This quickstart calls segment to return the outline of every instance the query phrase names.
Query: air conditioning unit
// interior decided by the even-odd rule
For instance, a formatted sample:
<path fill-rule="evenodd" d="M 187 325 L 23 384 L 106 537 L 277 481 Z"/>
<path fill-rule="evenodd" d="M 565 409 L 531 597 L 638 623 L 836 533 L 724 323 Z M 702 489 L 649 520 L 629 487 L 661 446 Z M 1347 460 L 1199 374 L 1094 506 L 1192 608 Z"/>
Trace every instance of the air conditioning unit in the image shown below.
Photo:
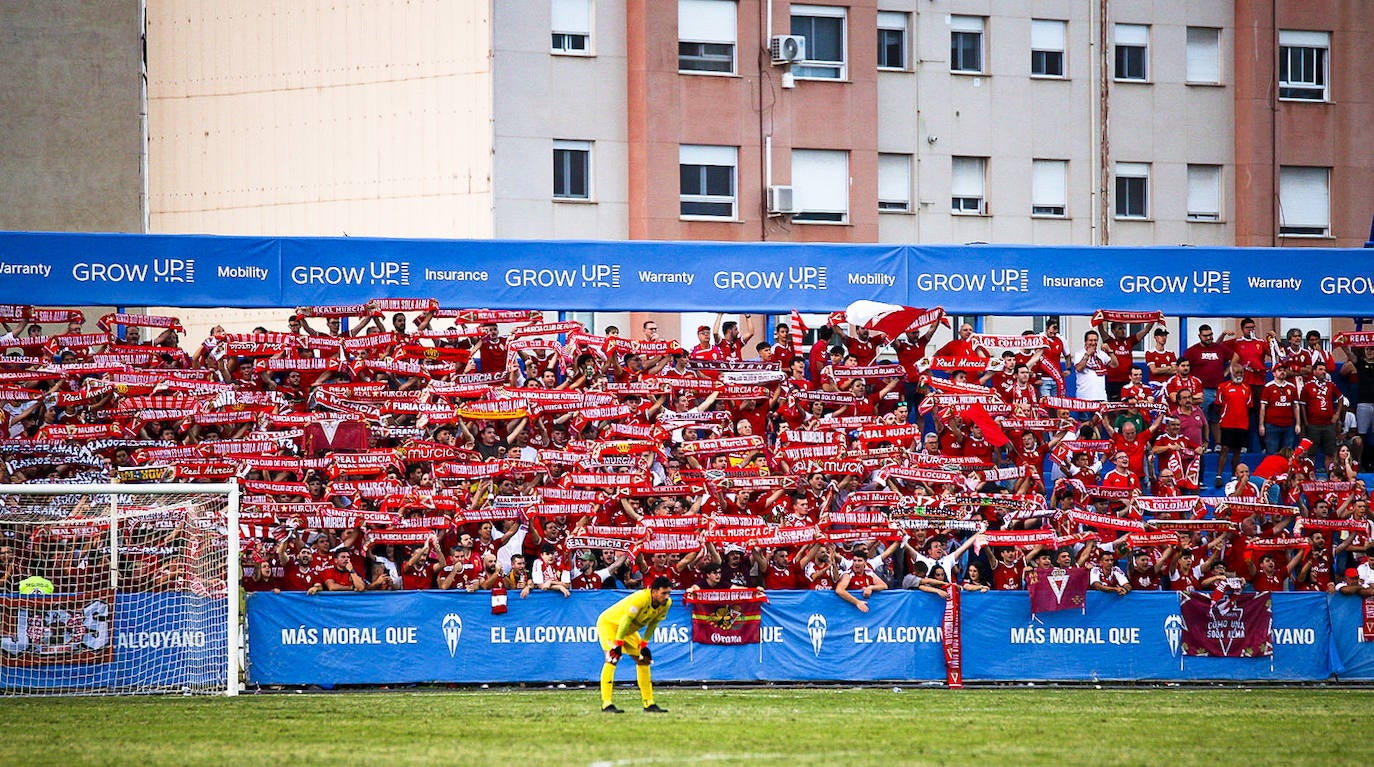
<path fill-rule="evenodd" d="M 792 214 L 797 212 L 794 202 L 794 190 L 792 186 L 782 186 L 776 185 L 767 187 L 767 204 L 768 212 L 772 214 Z"/>
<path fill-rule="evenodd" d="M 797 35 L 779 35 L 772 37 L 770 44 L 771 57 L 774 64 L 782 64 L 805 60 L 806 56 L 805 37 Z"/>

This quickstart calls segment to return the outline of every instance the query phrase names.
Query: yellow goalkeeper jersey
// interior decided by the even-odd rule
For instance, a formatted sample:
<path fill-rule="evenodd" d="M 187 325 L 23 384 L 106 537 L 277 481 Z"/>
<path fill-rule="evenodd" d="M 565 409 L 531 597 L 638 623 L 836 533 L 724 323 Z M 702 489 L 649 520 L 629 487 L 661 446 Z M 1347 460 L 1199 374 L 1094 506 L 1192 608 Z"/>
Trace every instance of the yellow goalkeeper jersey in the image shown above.
<path fill-rule="evenodd" d="M 671 598 L 667 599 L 664 604 L 657 608 L 653 607 L 651 589 L 646 588 L 635 592 L 625 597 L 601 613 L 597 623 L 608 623 L 617 627 L 614 639 L 622 641 L 630 635 L 644 629 L 644 639 L 650 639 L 657 624 L 666 617 L 672 602 Z"/>

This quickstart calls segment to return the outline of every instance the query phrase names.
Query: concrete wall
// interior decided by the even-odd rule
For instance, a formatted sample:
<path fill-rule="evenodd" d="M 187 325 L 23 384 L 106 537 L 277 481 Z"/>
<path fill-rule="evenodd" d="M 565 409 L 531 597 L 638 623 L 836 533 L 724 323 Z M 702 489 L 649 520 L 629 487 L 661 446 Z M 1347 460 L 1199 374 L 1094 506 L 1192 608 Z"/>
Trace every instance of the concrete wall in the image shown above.
<path fill-rule="evenodd" d="M 140 104 L 141 49 L 138 0 L 94 0 L 56 5 L 25 0 L 0 0 L 0 140 L 0 230 L 37 230 L 137 232 L 143 231 Z"/>
<path fill-rule="evenodd" d="M 493 26 L 494 138 L 494 164 L 495 237 L 509 238 L 622 239 L 628 237 L 628 215 L 626 123 L 626 26 L 623 0 L 598 0 L 594 2 L 589 56 L 550 53 L 551 20 L 549 0 L 496 0 L 493 4 Z M 552 140 L 592 141 L 592 199 L 585 201 L 553 200 Z"/>
<path fill-rule="evenodd" d="M 207 3 L 196 0 L 149 0 L 151 231 L 252 234 L 483 237 L 492 235 L 490 14 L 487 3 L 414 0 L 405 4 L 364 0 L 241 0 L 231 3 Z"/>

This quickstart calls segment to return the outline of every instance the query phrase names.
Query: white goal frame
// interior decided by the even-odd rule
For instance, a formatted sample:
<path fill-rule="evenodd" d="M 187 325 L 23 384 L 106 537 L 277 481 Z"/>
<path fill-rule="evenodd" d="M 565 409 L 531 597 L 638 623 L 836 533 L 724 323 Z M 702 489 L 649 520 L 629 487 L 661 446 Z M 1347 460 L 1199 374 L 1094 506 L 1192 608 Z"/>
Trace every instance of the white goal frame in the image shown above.
<path fill-rule="evenodd" d="M 169 495 L 217 495 L 226 498 L 226 613 L 225 617 L 227 668 L 223 694 L 230 697 L 237 696 L 239 691 L 240 660 L 243 644 L 240 622 L 240 487 L 235 483 L 186 483 L 126 484 L 107 483 L 99 484 L 0 484 L 0 496 L 120 495 L 124 496 Z M 118 584 L 119 503 L 109 503 L 110 541 L 110 576 L 112 586 Z M 51 695 L 71 695 L 84 693 L 67 691 L 54 691 Z M 90 694 L 122 694 L 117 693 L 96 692 Z M 41 690 L 32 695 L 44 695 Z"/>

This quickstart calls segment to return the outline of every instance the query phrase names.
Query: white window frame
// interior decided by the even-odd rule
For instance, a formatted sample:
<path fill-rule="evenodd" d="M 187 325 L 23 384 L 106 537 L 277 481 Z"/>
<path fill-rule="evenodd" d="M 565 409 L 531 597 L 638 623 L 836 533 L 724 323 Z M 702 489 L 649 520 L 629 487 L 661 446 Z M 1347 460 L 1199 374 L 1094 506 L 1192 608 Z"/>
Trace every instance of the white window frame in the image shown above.
<path fill-rule="evenodd" d="M 954 74 L 975 75 L 985 75 L 987 68 L 986 17 L 965 15 L 950 15 L 950 72 Z M 975 36 L 977 43 L 977 52 L 978 60 L 975 68 L 961 62 L 956 69 L 957 56 L 955 46 L 956 36 Z"/>
<path fill-rule="evenodd" d="M 1191 222 L 1218 223 L 1222 221 L 1222 166 L 1213 164 L 1187 164 L 1187 175 L 1186 219 Z"/>
<path fill-rule="evenodd" d="M 1118 162 L 1115 164 L 1113 209 L 1115 220 L 1149 220 L 1151 211 L 1150 204 L 1150 163 Z M 1143 211 L 1139 213 L 1123 212 L 1122 207 L 1121 181 L 1141 181 L 1141 195 L 1143 199 Z"/>
<path fill-rule="evenodd" d="M 1150 25 L 1116 23 L 1114 27 L 1113 48 L 1113 79 L 1118 82 L 1127 82 L 1146 83 L 1150 82 Z M 1123 52 L 1135 50 L 1140 51 L 1142 71 L 1139 76 L 1124 74 L 1120 56 Z"/>
<path fill-rule="evenodd" d="M 987 157 L 959 156 L 951 156 L 951 180 L 950 185 L 951 213 L 955 215 L 987 215 L 986 185 Z"/>
<path fill-rule="evenodd" d="M 720 76 L 737 74 L 737 41 L 738 29 L 736 0 L 678 0 L 679 17 L 678 36 L 678 71 L 683 74 Z M 721 49 L 728 46 L 728 69 L 710 69 L 684 66 L 684 63 L 727 63 L 727 58 Z M 699 48 L 696 54 L 684 54 L 683 45 Z"/>
<path fill-rule="evenodd" d="M 1031 19 L 1031 74 L 1032 78 L 1051 79 L 1067 79 L 1066 45 L 1067 37 L 1067 21 L 1051 19 Z M 1059 54 L 1059 74 L 1036 71 L 1036 53 Z"/>
<path fill-rule="evenodd" d="M 554 172 L 553 187 L 553 199 L 557 201 L 588 202 L 594 200 L 594 164 L 593 160 L 594 152 L 594 141 L 578 140 L 554 139 L 553 144 L 553 156 L 554 162 L 559 162 L 560 152 L 584 152 L 584 156 L 586 189 L 583 195 L 571 193 L 560 193 L 557 184 L 557 168 Z M 564 163 L 570 169 L 572 165 Z"/>
<path fill-rule="evenodd" d="M 1208 27 L 1186 27 L 1186 67 L 1185 83 L 1195 85 L 1217 85 L 1222 84 L 1221 29 Z"/>
<path fill-rule="evenodd" d="M 843 150 L 793 149 L 791 155 L 792 168 L 791 173 L 795 207 L 797 211 L 792 218 L 793 223 L 834 224 L 848 224 L 850 182 L 849 171 L 849 151 Z"/>
<path fill-rule="evenodd" d="M 685 220 L 738 220 L 738 147 L 713 145 L 684 145 L 679 146 L 679 175 L 680 179 L 684 168 L 728 167 L 730 172 L 729 194 L 691 194 L 682 192 L 680 183 L 680 195 L 679 216 Z M 729 204 L 729 212 L 724 214 L 699 213 L 687 213 L 682 210 L 682 205 L 700 203 L 719 205 Z"/>
<path fill-rule="evenodd" d="M 1330 33 L 1318 31 L 1280 30 L 1276 74 L 1279 100 L 1287 101 L 1330 102 Z M 1305 59 L 1310 54 L 1313 62 L 1300 61 L 1303 70 L 1295 80 L 1293 64 L 1300 59 Z M 1288 70 L 1286 79 L 1283 73 L 1284 68 Z"/>
<path fill-rule="evenodd" d="M 592 40 L 593 18 L 593 0 L 550 0 L 551 18 L 551 53 L 555 55 L 584 56 L 593 56 Z M 579 41 L 582 47 L 576 47 Z"/>
<path fill-rule="evenodd" d="M 878 157 L 878 208 L 880 213 L 905 213 L 912 211 L 912 162 L 913 158 L 912 154 L 880 153 Z"/>
<path fill-rule="evenodd" d="M 797 18 L 838 18 L 840 22 L 840 38 L 841 56 L 839 60 L 818 59 L 813 56 L 819 46 L 815 46 L 811 35 L 802 33 L 806 40 L 807 59 L 792 64 L 791 72 L 797 79 L 816 80 L 848 80 L 847 60 L 848 56 L 848 30 L 847 7 L 832 6 L 791 5 L 790 17 L 793 23 Z"/>
<path fill-rule="evenodd" d="M 1329 237 L 1331 232 L 1330 215 L 1331 168 L 1316 166 L 1281 166 L 1279 181 L 1279 235 L 1283 237 Z"/>
<path fill-rule="evenodd" d="M 1033 159 L 1031 179 L 1031 216 L 1037 218 L 1067 218 L 1067 205 L 1068 161 L 1059 159 Z"/>
<path fill-rule="evenodd" d="M 910 15 L 904 12 L 884 11 L 877 11 L 878 47 L 879 59 L 876 67 L 881 71 L 906 71 L 910 69 L 910 47 L 909 42 Z M 886 47 L 883 40 L 883 32 L 896 32 L 900 36 L 901 48 L 901 62 L 896 66 L 882 64 L 881 58 Z"/>

